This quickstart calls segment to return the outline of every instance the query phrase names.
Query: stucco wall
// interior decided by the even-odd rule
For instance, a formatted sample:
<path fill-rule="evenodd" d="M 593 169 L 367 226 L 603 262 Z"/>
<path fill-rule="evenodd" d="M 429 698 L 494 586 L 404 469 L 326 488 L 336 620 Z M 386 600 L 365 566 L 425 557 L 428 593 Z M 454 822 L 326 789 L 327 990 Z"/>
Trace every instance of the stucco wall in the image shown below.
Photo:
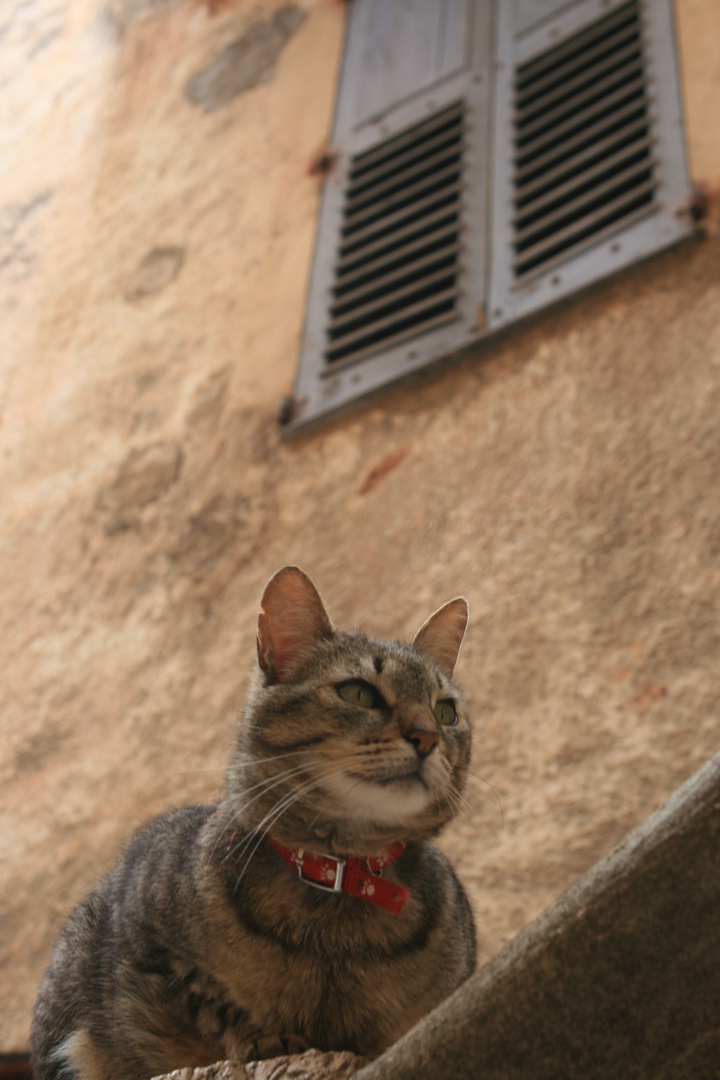
<path fill-rule="evenodd" d="M 720 81 L 720 2 L 716 0 L 675 0 L 676 24 L 683 76 L 683 87 L 688 138 L 687 142 L 692 174 L 695 180 L 716 192 L 720 187 L 720 117 L 717 110 Z"/>
<path fill-rule="evenodd" d="M 339 0 L 302 0 L 303 22 L 273 37 L 278 1 L 222 3 L 216 13 L 188 0 L 101 8 L 87 0 L 9 4 L 0 128 L 0 307 L 3 325 L 0 367 L 0 1050 L 25 1046 L 34 992 L 63 916 L 113 860 L 123 838 L 151 814 L 180 803 L 209 798 L 220 788 L 253 655 L 256 608 L 264 581 L 281 563 L 297 562 L 314 576 L 338 622 L 389 635 L 411 634 L 435 606 L 461 591 L 470 597 L 472 624 L 458 671 L 478 720 L 471 807 L 444 841 L 469 886 L 490 955 L 557 896 L 717 748 L 720 736 L 717 609 L 720 598 L 720 242 L 713 217 L 708 237 L 631 272 L 448 371 L 398 390 L 310 436 L 283 443 L 276 425 L 277 400 L 291 389 L 320 186 L 310 167 L 328 132 L 345 12 Z M 712 187 L 720 181 L 720 141 L 707 135 L 720 113 L 717 52 L 706 48 L 720 5 L 696 0 L 678 7 L 695 178 Z M 266 37 L 251 63 L 260 81 L 210 112 L 188 98 L 189 82 L 260 25 Z"/>

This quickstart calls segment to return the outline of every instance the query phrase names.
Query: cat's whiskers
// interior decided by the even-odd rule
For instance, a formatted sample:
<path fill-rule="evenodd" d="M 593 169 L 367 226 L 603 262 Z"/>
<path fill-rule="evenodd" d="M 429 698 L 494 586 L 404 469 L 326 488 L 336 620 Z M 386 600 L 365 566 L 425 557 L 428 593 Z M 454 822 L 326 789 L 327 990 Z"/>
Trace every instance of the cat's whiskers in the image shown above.
<path fill-rule="evenodd" d="M 268 813 L 260 824 L 251 830 L 243 843 L 234 849 L 238 860 L 242 859 L 251 844 L 255 841 L 254 845 L 247 858 L 233 888 L 233 896 L 236 891 L 255 853 L 267 834 L 281 815 L 317 784 L 313 783 L 304 786 L 285 795 Z M 261 826 L 267 822 L 267 829 L 263 830 Z M 276 812 L 279 805 L 280 811 Z"/>
<path fill-rule="evenodd" d="M 260 798 L 268 791 L 294 776 L 300 776 L 307 772 L 307 762 L 293 768 L 280 773 L 274 773 L 248 788 L 244 788 L 237 796 L 230 796 L 228 801 L 237 801 L 238 805 L 234 808 L 232 818 L 225 826 L 221 832 L 212 850 L 213 855 L 223 837 L 236 824 L 242 824 L 242 815 L 245 810 Z M 317 751 L 311 750 L 298 750 L 275 755 L 271 757 L 262 759 L 253 759 L 247 762 L 236 762 L 240 767 L 245 768 L 260 764 L 273 762 L 287 757 L 300 756 L 314 758 L 314 766 L 320 764 Z M 252 799 L 240 802 L 247 794 L 258 789 L 262 789 Z M 234 849 L 230 849 L 223 860 L 224 863 L 232 854 Z M 334 771 L 329 775 L 335 775 Z"/>
<path fill-rule="evenodd" d="M 233 826 L 243 824 L 242 816 L 249 806 L 265 795 L 268 791 L 297 776 L 302 776 L 306 771 L 306 765 L 301 765 L 267 777 L 241 792 L 239 796 L 229 796 L 226 802 L 231 803 L 233 807 L 232 817 L 226 824 L 218 837 L 210 855 L 214 855 L 218 845 L 222 839 Z M 245 801 L 245 796 L 254 791 L 258 792 L 252 798 Z M 223 860 L 223 864 L 230 856 L 232 852 L 230 848 Z"/>
<path fill-rule="evenodd" d="M 398 738 L 379 742 L 342 744 L 337 745 L 324 755 L 327 759 L 342 766 L 354 781 L 370 783 L 391 779 L 400 767 L 406 773 L 415 762 L 414 751 L 411 756 Z"/>
<path fill-rule="evenodd" d="M 456 803 L 461 810 L 465 809 L 473 820 L 477 819 L 478 813 L 471 803 L 466 797 L 462 791 L 453 791 L 452 793 Z"/>
<path fill-rule="evenodd" d="M 479 775 L 471 772 L 472 779 L 477 781 L 485 786 L 491 794 L 493 799 L 487 799 L 488 805 L 492 805 L 493 800 L 500 812 L 501 819 L 503 830 L 505 822 L 504 810 L 501 798 L 501 793 L 504 797 L 509 798 L 508 792 L 502 792 L 495 787 L 490 781 Z M 478 795 L 482 798 L 483 792 L 479 790 Z"/>
<path fill-rule="evenodd" d="M 408 753 L 400 745 L 393 752 L 365 755 L 366 761 L 354 762 L 349 774 L 370 783 L 387 783 L 395 779 L 400 780 L 416 776 L 430 792 L 437 793 L 451 782 L 452 770 L 448 761 L 443 757 L 434 757 L 429 760 L 419 760 L 414 752 Z"/>
<path fill-rule="evenodd" d="M 223 801 L 227 804 L 233 804 L 232 816 L 220 832 L 210 852 L 211 859 L 214 855 L 218 846 L 232 827 L 242 823 L 241 812 L 262 796 L 267 791 L 295 775 L 301 775 L 305 770 L 305 766 L 295 766 L 294 768 L 286 770 L 279 774 L 275 773 L 241 792 L 243 797 L 252 791 L 261 788 L 258 794 L 248 801 L 236 806 L 237 797 L 231 794 Z M 229 857 L 230 850 L 223 861 Z"/>
<path fill-rule="evenodd" d="M 268 792 L 288 780 L 303 776 L 307 771 L 307 764 L 303 764 L 265 778 L 252 786 L 243 789 L 235 798 L 236 805 L 235 816 L 238 822 L 241 820 L 239 816 L 250 806 Z M 254 791 L 258 793 L 250 799 L 245 801 L 245 797 Z"/>
<path fill-rule="evenodd" d="M 254 787 L 263 787 L 261 791 L 251 799 L 238 805 L 233 814 L 233 823 L 242 824 L 241 814 L 251 805 L 269 791 L 295 776 L 307 774 L 307 767 L 304 765 L 280 774 L 275 774 L 261 782 Z M 309 784 L 307 783 L 293 787 L 290 792 L 282 796 L 281 802 L 295 793 L 302 793 Z M 277 801 L 260 823 L 250 829 L 250 833 L 254 833 L 257 829 L 261 828 L 267 817 L 271 814 L 278 804 Z M 314 778 L 309 782 L 311 787 L 317 786 Z M 240 794 L 244 795 L 254 788 L 250 788 Z M 229 851 L 226 860 L 233 851 Z M 317 761 L 314 766 L 317 770 Z"/>
<path fill-rule="evenodd" d="M 459 791 L 449 788 L 443 797 L 443 801 L 447 803 L 451 808 L 453 817 L 459 816 L 463 810 L 467 810 L 472 818 L 476 817 L 476 813 L 473 807 L 463 797 Z"/>
<path fill-rule="evenodd" d="M 271 763 L 292 757 L 305 757 L 314 755 L 312 750 L 296 750 L 276 754 L 268 757 L 255 759 L 245 762 L 235 760 L 233 768 L 245 769 Z M 222 771 L 227 772 L 227 765 L 207 767 L 190 770 L 173 770 L 170 774 L 177 775 Z M 279 774 L 274 774 L 257 784 L 243 790 L 243 795 L 258 788 L 264 783 L 268 783 L 277 778 Z M 235 821 L 235 817 L 232 822 L 228 823 L 221 832 L 210 854 L 214 854 L 218 844 L 231 826 Z M 285 777 L 290 776 L 293 771 L 289 770 L 281 775 Z M 302 772 L 302 767 L 299 767 L 298 773 Z"/>
<path fill-rule="evenodd" d="M 481 819 L 481 812 L 467 796 L 472 793 L 465 787 L 458 787 L 453 780 L 445 797 L 456 810 L 458 815 L 466 812 L 475 824 Z M 486 805 L 499 810 L 501 832 L 504 832 L 505 822 L 504 809 L 498 792 L 491 783 L 477 776 L 473 779 L 481 780 L 488 787 L 494 798 L 484 800 Z M 481 798 L 483 793 L 478 792 Z"/>
<path fill-rule="evenodd" d="M 215 766 L 209 766 L 201 768 L 191 769 L 166 770 L 165 775 L 183 775 L 204 773 L 213 772 L 227 772 L 227 764 Z"/>
<path fill-rule="evenodd" d="M 315 751 L 302 749 L 298 750 L 288 751 L 263 758 L 252 758 L 246 762 L 240 761 L 236 759 L 233 764 L 233 767 L 247 768 L 269 763 L 295 756 L 312 755 Z"/>
<path fill-rule="evenodd" d="M 317 762 L 316 767 L 316 776 L 305 783 L 287 793 L 270 809 L 264 819 L 254 829 L 261 829 L 267 818 L 271 816 L 281 806 L 281 815 L 302 796 L 320 787 L 323 781 L 338 775 L 343 775 L 345 771 L 343 768 L 325 768 L 321 771 Z M 280 815 L 276 815 L 272 823 L 277 820 Z M 287 805 L 282 807 L 283 802 L 289 801 Z"/>
<path fill-rule="evenodd" d="M 259 824 L 252 829 L 237 855 L 238 859 L 242 858 L 254 837 L 259 836 L 245 863 L 233 889 L 233 895 L 238 887 L 255 853 L 265 837 L 272 827 L 294 804 L 311 791 L 320 787 L 323 781 L 333 775 L 339 775 L 344 771 L 340 769 L 324 773 L 324 774 L 289 792 L 268 812 Z M 233 850 L 237 852 L 237 847 Z"/>

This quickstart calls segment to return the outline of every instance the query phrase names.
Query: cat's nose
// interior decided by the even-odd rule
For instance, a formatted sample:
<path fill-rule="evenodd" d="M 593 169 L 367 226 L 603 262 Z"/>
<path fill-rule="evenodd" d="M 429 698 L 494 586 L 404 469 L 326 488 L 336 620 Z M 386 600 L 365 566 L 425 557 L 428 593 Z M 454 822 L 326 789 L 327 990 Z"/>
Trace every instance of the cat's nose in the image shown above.
<path fill-rule="evenodd" d="M 406 735 L 406 739 L 413 744 L 420 758 L 426 758 L 439 742 L 439 734 L 433 718 L 423 712 L 417 712 L 412 718 L 410 729 Z"/>
<path fill-rule="evenodd" d="M 407 737 L 414 745 L 418 754 L 422 758 L 427 757 L 435 746 L 439 744 L 439 734 L 435 731 L 428 731 L 416 728 L 411 731 Z"/>

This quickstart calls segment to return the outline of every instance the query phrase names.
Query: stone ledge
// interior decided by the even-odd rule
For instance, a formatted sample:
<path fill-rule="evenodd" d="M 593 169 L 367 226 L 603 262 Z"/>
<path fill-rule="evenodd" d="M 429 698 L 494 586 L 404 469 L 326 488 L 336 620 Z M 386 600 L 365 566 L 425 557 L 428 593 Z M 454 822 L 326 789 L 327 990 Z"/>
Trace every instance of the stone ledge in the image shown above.
<path fill-rule="evenodd" d="M 345 1080 L 356 1073 L 367 1061 L 349 1052 L 325 1053 L 315 1050 L 310 1050 L 302 1054 L 244 1063 L 233 1061 L 224 1061 L 202 1068 L 186 1068 L 175 1070 L 161 1080 Z"/>

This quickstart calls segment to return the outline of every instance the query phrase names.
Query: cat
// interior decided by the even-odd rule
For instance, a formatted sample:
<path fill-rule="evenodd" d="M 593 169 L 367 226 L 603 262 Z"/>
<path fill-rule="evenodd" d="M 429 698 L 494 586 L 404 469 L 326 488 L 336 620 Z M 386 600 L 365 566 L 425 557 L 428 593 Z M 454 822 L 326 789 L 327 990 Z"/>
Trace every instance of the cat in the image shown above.
<path fill-rule="evenodd" d="M 458 811 L 469 765 L 471 730 L 461 696 L 451 679 L 468 620 L 468 604 L 462 596 L 445 604 L 424 623 L 410 645 L 335 630 L 313 582 L 298 567 L 286 566 L 269 579 L 262 598 L 257 631 L 257 665 L 223 799 L 218 806 L 185 807 L 158 818 L 136 835 L 116 868 L 86 898 L 68 920 L 40 988 L 31 1035 L 37 1080 L 145 1080 L 180 1067 L 206 1065 L 222 1059 L 248 1060 L 313 1049 L 352 1051 L 366 1059 L 378 1055 L 456 988 L 476 967 L 476 936 L 470 904 L 447 859 L 429 841 Z"/>

